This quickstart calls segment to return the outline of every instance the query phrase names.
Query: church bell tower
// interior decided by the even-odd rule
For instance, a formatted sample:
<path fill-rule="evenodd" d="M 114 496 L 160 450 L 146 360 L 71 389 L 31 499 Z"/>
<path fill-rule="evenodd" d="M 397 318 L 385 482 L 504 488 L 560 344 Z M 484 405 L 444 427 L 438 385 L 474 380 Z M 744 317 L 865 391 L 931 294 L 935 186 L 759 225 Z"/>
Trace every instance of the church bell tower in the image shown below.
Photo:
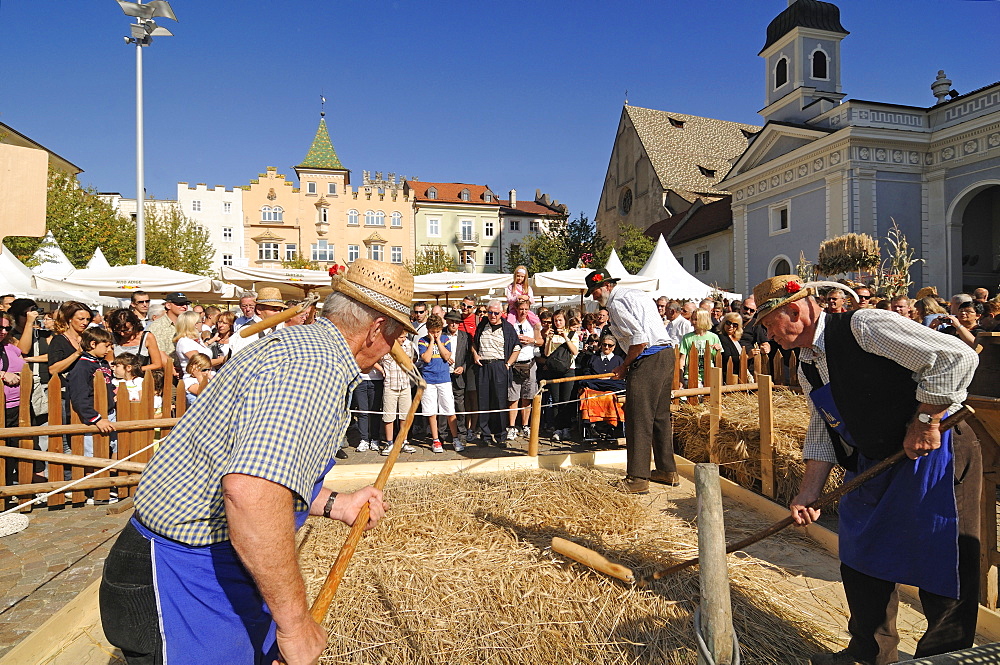
<path fill-rule="evenodd" d="M 788 7 L 768 25 L 765 45 L 759 54 L 765 61 L 765 92 L 766 106 L 760 112 L 766 121 L 779 121 L 803 124 L 838 104 L 845 95 L 841 88 L 841 66 L 840 47 L 842 39 L 849 34 L 841 25 L 839 8 L 834 4 L 817 0 L 789 0 Z"/>

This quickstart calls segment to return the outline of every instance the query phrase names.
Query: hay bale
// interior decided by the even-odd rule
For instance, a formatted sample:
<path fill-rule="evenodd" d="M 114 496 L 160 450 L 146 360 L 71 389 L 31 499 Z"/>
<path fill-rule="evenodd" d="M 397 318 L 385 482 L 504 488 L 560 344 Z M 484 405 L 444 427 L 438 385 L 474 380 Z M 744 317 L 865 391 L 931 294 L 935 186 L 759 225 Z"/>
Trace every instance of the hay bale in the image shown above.
<path fill-rule="evenodd" d="M 716 454 L 722 474 L 741 485 L 759 491 L 761 487 L 759 414 L 756 394 L 735 392 L 723 395 Z M 776 501 L 787 504 L 798 492 L 805 469 L 805 464 L 802 458 L 802 444 L 809 421 L 807 397 L 790 391 L 776 388 L 773 393 L 774 436 L 773 440 Z M 700 404 L 682 403 L 673 418 L 673 431 L 683 455 L 694 462 L 709 462 L 709 407 L 707 401 Z M 843 470 L 836 466 L 828 480 L 824 491 L 829 491 L 842 484 Z"/>
<path fill-rule="evenodd" d="M 648 508 L 641 498 L 625 495 L 612 487 L 616 477 L 593 470 L 575 468 L 564 471 L 530 471 L 488 475 L 457 474 L 418 480 L 393 480 L 386 493 L 394 508 L 378 529 L 365 535 L 352 561 L 326 621 L 330 643 L 322 662 L 404 665 L 447 663 L 451 665 L 569 663 L 619 664 L 646 663 L 693 665 L 696 661 L 691 617 L 699 594 L 696 568 L 657 582 L 644 589 L 632 588 L 554 556 L 548 548 L 553 535 L 579 541 L 630 567 L 645 570 L 696 554 L 697 536 L 692 526 L 668 512 Z M 753 558 L 732 558 L 734 621 L 743 646 L 744 662 L 764 664 L 797 662 L 822 647 L 816 629 L 791 599 L 768 597 Z M 315 520 L 300 557 L 310 595 L 316 594 L 345 537 L 347 528 L 327 520 Z"/>

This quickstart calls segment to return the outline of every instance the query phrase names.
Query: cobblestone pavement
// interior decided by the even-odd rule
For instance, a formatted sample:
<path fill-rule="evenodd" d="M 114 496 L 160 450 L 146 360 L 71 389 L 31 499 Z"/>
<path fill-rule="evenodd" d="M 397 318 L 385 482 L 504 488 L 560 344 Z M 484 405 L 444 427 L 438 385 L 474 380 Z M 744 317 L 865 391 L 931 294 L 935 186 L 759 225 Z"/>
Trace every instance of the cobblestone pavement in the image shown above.
<path fill-rule="evenodd" d="M 104 559 L 115 538 L 132 514 L 131 510 L 119 515 L 107 515 L 107 506 L 76 506 L 59 509 L 37 509 L 29 514 L 30 525 L 23 531 L 0 539 L 0 656 L 37 628 L 77 594 L 100 577 Z M 411 439 L 418 452 L 400 455 L 399 462 L 459 459 L 478 459 L 526 454 L 528 445 L 526 437 L 519 437 L 503 449 L 491 446 L 471 445 L 462 453 L 456 453 L 451 444 L 445 442 L 445 453 L 432 453 L 429 438 L 416 436 Z M 599 448 L 618 447 L 614 441 L 600 444 L 559 442 L 541 439 L 539 454 L 559 454 L 593 451 Z M 347 460 L 337 460 L 341 464 L 364 464 L 379 463 L 385 459 L 376 452 L 356 453 L 356 442 L 347 447 Z"/>
<path fill-rule="evenodd" d="M 115 537 L 128 520 L 131 511 L 118 515 L 107 515 L 107 506 L 78 506 L 54 510 L 37 509 L 29 514 L 29 526 L 21 532 L 0 539 L 0 656 L 39 626 L 83 589 L 100 577 L 103 561 Z"/>

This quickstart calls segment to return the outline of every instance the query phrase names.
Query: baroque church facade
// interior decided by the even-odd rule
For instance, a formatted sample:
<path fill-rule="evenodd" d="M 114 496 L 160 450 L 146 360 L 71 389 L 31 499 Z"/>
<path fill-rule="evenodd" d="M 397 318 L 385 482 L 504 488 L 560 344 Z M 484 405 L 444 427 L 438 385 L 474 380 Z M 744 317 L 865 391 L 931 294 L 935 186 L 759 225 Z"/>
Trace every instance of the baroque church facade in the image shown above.
<path fill-rule="evenodd" d="M 914 289 L 931 284 L 946 294 L 983 286 L 995 293 L 1000 279 L 1000 82 L 960 95 L 941 71 L 930 87 L 936 104 L 921 107 L 846 98 L 841 83 L 841 43 L 850 33 L 842 26 L 837 5 L 816 0 L 793 0 L 768 26 L 762 56 L 765 63 L 766 95 L 762 128 L 736 125 L 745 136 L 745 144 L 716 169 L 701 163 L 710 154 L 725 156 L 715 140 L 688 150 L 673 161 L 701 173 L 714 171 L 715 180 L 695 197 L 686 211 L 674 206 L 676 190 L 663 194 L 665 218 L 657 219 L 659 210 L 644 211 L 631 222 L 641 228 L 674 233 L 684 242 L 668 242 L 679 257 L 712 239 L 721 258 L 729 251 L 729 273 L 716 281 L 744 294 L 765 277 L 793 271 L 801 253 L 813 261 L 821 241 L 847 232 L 866 233 L 882 239 L 896 223 L 922 261 L 911 268 Z M 620 162 L 638 162 L 656 143 L 641 140 L 631 151 L 620 126 L 597 217 L 605 226 L 630 222 L 610 206 L 614 195 L 622 199 L 628 180 L 617 178 Z M 717 209 L 729 200 L 728 220 Z M 684 130 L 669 121 L 674 114 L 664 114 L 671 129 Z M 685 260 L 685 268 L 707 281 Z"/>

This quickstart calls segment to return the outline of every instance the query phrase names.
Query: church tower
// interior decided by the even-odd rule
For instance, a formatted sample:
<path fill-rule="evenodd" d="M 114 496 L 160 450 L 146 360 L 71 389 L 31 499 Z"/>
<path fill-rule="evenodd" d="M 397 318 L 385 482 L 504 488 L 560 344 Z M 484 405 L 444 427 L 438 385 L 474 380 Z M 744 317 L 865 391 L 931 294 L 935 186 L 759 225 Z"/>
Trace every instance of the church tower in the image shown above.
<path fill-rule="evenodd" d="M 768 25 L 765 44 L 759 55 L 765 59 L 765 92 L 766 106 L 760 112 L 766 122 L 775 121 L 803 124 L 838 104 L 845 95 L 841 88 L 841 65 L 840 48 L 841 40 L 849 34 L 841 25 L 839 8 L 832 3 L 815 0 L 789 0 L 788 7 Z"/>

